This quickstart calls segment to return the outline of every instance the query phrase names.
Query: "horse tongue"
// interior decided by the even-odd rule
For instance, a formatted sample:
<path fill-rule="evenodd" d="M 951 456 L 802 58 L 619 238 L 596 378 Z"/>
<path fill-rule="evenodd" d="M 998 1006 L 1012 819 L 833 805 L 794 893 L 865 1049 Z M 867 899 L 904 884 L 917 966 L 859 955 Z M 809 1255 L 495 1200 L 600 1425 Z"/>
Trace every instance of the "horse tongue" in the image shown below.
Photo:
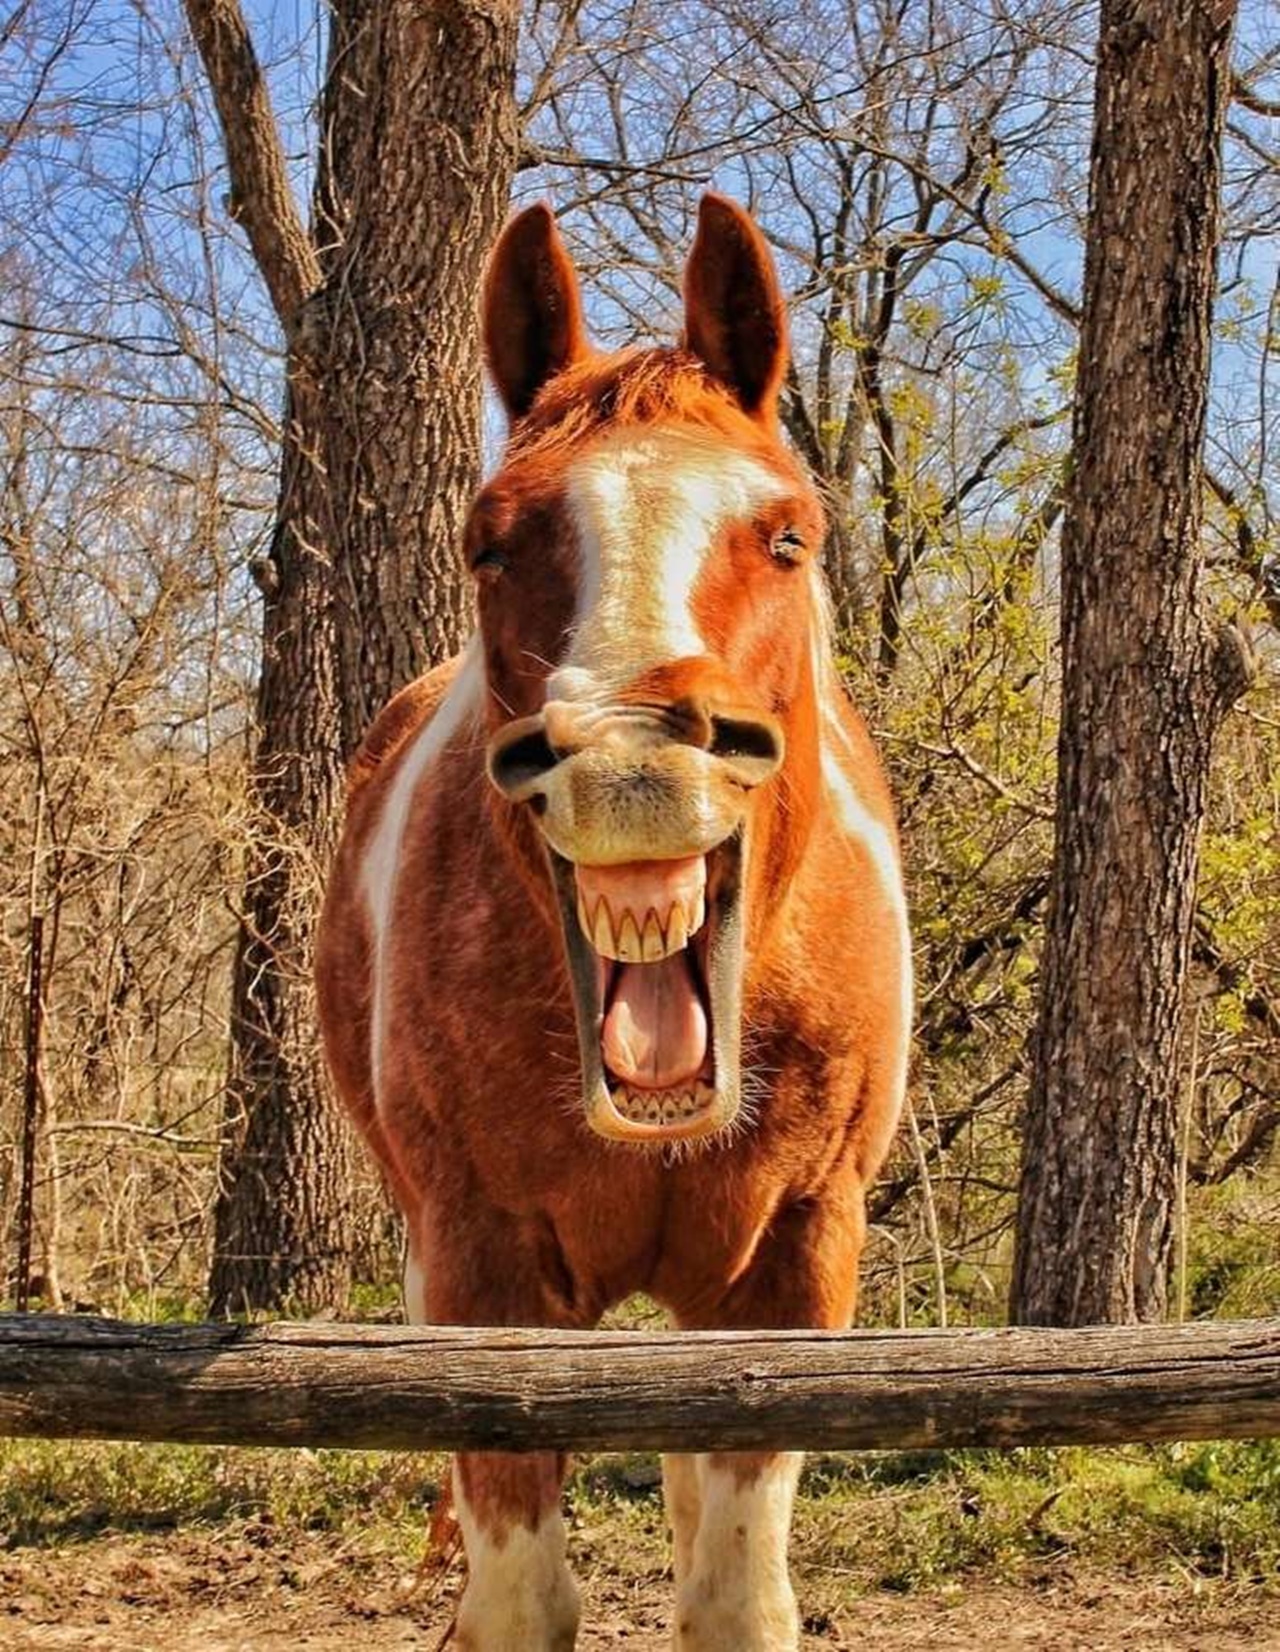
<path fill-rule="evenodd" d="M 631 963 L 622 966 L 603 1025 L 602 1046 L 605 1063 L 615 1076 L 643 1088 L 662 1089 L 693 1081 L 703 1065 L 707 1051 L 708 1021 L 683 952 L 654 963 Z"/>

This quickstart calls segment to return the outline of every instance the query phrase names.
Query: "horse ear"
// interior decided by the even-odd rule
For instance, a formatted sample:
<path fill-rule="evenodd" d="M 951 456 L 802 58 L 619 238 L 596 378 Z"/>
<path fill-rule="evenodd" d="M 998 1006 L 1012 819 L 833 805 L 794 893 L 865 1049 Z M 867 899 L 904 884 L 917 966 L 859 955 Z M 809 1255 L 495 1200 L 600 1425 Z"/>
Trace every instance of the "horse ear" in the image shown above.
<path fill-rule="evenodd" d="M 685 347 L 700 357 L 714 376 L 725 384 L 748 413 L 764 420 L 772 418 L 789 359 L 786 310 L 773 262 L 763 237 L 745 210 L 724 196 L 709 193 L 700 202 L 697 233 L 685 272 Z"/>
<path fill-rule="evenodd" d="M 507 224 L 494 248 L 485 277 L 483 296 L 483 340 L 488 368 L 510 416 L 515 420 L 528 411 L 541 387 L 560 370 L 587 354 L 588 346 L 576 276 L 548 205 L 540 202 L 521 212 Z"/>

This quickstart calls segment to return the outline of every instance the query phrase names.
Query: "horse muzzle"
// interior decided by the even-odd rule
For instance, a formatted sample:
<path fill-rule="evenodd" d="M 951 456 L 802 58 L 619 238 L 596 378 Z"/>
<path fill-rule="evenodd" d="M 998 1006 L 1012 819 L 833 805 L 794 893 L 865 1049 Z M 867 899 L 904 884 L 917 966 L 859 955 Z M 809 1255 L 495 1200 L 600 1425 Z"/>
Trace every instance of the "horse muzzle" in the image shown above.
<path fill-rule="evenodd" d="M 760 712 L 721 708 L 692 696 L 667 704 L 598 704 L 550 700 L 539 714 L 508 724 L 490 743 L 487 769 L 494 784 L 511 801 L 531 804 L 547 842 L 563 857 L 581 865 L 614 865 L 705 853 L 736 830 L 744 815 L 746 795 L 773 776 L 781 766 L 786 744 L 777 720 Z"/>
<path fill-rule="evenodd" d="M 513 802 L 528 802 L 538 817 L 557 892 L 579 1036 L 585 1116 L 590 1128 L 609 1139 L 653 1146 L 723 1133 L 739 1115 L 743 959 L 742 874 L 749 834 L 749 793 L 776 774 L 785 751 L 781 729 L 772 718 L 690 699 L 665 705 L 595 706 L 553 701 L 538 715 L 507 726 L 490 745 L 489 772 L 495 784 Z"/>

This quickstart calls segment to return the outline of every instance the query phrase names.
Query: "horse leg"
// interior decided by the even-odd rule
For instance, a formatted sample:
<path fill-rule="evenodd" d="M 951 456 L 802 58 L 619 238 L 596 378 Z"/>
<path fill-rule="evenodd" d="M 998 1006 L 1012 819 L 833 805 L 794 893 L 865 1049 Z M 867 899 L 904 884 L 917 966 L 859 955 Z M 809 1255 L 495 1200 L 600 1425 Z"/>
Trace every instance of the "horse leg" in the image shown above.
<path fill-rule="evenodd" d="M 692 1564 L 694 1541 L 699 1523 L 700 1497 L 698 1482 L 698 1458 L 692 1453 L 668 1453 L 662 1457 L 663 1490 L 666 1518 L 672 1537 L 674 1578 L 678 1594 L 689 1574 Z"/>
<path fill-rule="evenodd" d="M 673 1642 L 677 1652 L 795 1652 L 800 1640 L 799 1614 L 789 1576 L 787 1553 L 794 1498 L 803 1459 L 801 1452 L 709 1453 L 686 1459 L 666 1482 L 677 1494 L 667 1513 L 675 1533 L 676 1612 Z M 795 1206 L 775 1221 L 748 1270 L 716 1306 L 679 1317 L 685 1328 L 843 1328 L 851 1321 L 856 1293 L 856 1268 L 865 1232 L 862 1192 L 852 1177 L 841 1188 L 829 1187 L 823 1201 Z"/>
<path fill-rule="evenodd" d="M 578 1595 L 566 1562 L 565 1530 L 559 1502 L 568 1458 L 554 1453 L 515 1454 L 510 1453 L 459 1453 L 454 1464 L 454 1498 L 467 1556 L 468 1580 L 458 1612 L 457 1645 L 464 1652 L 570 1652 L 575 1644 L 579 1619 Z"/>
<path fill-rule="evenodd" d="M 793 1652 L 799 1645 L 799 1617 L 788 1573 L 787 1552 L 792 1506 L 802 1460 L 800 1452 L 703 1453 L 689 1459 L 696 1474 L 698 1505 L 697 1523 L 683 1580 L 677 1565 L 675 1645 L 679 1652 Z"/>
<path fill-rule="evenodd" d="M 558 1453 L 463 1452 L 454 1458 L 452 1491 L 466 1556 L 468 1579 L 458 1608 L 455 1644 L 459 1652 L 573 1652 L 579 1621 L 579 1596 L 568 1568 L 561 1496 L 569 1459 Z M 568 1324 L 574 1319 L 556 1312 L 538 1275 L 535 1257 L 520 1257 L 515 1246 L 499 1248 L 501 1271 L 491 1290 L 478 1286 L 473 1271 L 466 1270 L 469 1286 L 464 1312 L 449 1284 L 450 1259 L 432 1244 L 411 1241 L 405 1269 L 406 1312 L 411 1321 L 441 1324 Z"/>

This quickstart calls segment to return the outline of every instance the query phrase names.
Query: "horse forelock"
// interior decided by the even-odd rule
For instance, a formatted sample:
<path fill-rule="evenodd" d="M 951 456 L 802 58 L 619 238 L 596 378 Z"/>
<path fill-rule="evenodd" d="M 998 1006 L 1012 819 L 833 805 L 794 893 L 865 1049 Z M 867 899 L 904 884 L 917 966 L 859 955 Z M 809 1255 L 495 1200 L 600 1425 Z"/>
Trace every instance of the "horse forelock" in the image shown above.
<path fill-rule="evenodd" d="M 597 353 L 565 368 L 543 388 L 527 415 L 515 423 L 506 449 L 506 462 L 526 473 L 544 468 L 558 474 L 576 453 L 601 434 L 625 428 L 666 425 L 700 429 L 723 438 L 748 451 L 766 453 L 795 465 L 780 439 L 743 411 L 729 390 L 718 382 L 699 358 L 678 347 L 636 348 L 610 353 Z"/>

